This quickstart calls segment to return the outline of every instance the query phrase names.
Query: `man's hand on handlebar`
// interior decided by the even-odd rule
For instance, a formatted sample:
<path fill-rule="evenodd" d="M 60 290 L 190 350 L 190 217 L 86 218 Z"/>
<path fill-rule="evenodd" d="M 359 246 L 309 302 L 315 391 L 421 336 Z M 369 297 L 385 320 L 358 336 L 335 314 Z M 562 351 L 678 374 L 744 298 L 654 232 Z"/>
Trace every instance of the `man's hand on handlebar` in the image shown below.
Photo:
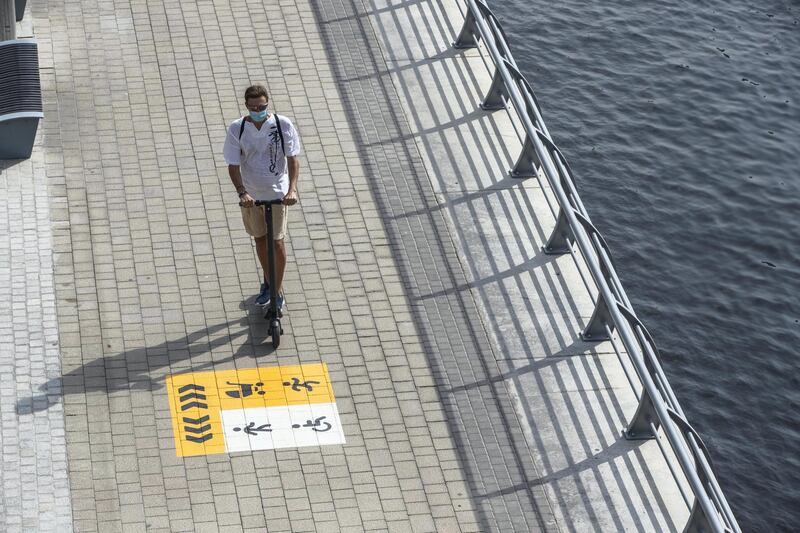
<path fill-rule="evenodd" d="M 254 198 L 248 193 L 246 192 L 240 196 L 240 205 L 244 207 L 252 207 L 254 204 Z"/>
<path fill-rule="evenodd" d="M 290 188 L 288 192 L 284 197 L 282 203 L 288 206 L 291 206 L 297 203 L 298 199 L 297 191 Z"/>
<path fill-rule="evenodd" d="M 243 207 L 249 207 L 266 205 L 268 204 L 275 205 L 279 204 L 292 205 L 296 204 L 298 200 L 296 191 L 291 191 L 282 199 L 266 201 L 255 200 L 249 193 L 243 193 L 240 197 L 239 205 Z"/>

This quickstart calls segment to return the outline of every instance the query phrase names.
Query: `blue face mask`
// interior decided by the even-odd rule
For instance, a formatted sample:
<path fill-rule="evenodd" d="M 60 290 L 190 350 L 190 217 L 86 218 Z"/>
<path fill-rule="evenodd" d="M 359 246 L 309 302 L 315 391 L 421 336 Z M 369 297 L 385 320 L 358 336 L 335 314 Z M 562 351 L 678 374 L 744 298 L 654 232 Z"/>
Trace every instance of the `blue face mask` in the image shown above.
<path fill-rule="evenodd" d="M 249 114 L 250 118 L 254 121 L 259 122 L 265 121 L 268 115 L 268 111 L 265 109 L 261 111 L 250 111 Z"/>
<path fill-rule="evenodd" d="M 250 111 L 250 118 L 257 122 L 262 122 L 267 119 L 267 111 L 266 109 L 263 111 Z"/>

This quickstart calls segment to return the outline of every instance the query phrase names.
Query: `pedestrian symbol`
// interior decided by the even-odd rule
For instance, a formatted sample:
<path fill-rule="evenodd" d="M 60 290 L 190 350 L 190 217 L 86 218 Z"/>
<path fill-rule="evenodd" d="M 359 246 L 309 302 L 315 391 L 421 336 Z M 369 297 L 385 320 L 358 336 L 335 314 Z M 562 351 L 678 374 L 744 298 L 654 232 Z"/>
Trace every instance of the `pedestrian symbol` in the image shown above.
<path fill-rule="evenodd" d="M 311 364 L 169 375 L 167 380 L 177 456 L 190 456 L 230 452 L 345 443 L 344 437 L 326 364 Z"/>
<path fill-rule="evenodd" d="M 257 428 L 254 428 L 256 422 L 251 422 L 244 428 L 244 432 L 248 434 L 255 435 L 262 431 L 272 431 L 269 424 L 263 424 Z M 242 427 L 234 427 L 232 431 L 242 431 Z"/>

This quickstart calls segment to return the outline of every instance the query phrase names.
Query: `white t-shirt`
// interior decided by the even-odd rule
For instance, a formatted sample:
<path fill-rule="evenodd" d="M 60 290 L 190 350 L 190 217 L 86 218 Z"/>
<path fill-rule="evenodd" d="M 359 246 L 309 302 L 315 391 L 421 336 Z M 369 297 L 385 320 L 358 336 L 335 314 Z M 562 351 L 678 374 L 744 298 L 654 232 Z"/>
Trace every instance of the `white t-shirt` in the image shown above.
<path fill-rule="evenodd" d="M 288 192 L 289 183 L 287 163 L 283 153 L 275 119 L 275 114 L 271 114 L 259 130 L 252 122 L 247 120 L 240 140 L 239 134 L 243 117 L 234 121 L 229 125 L 223 151 L 225 160 L 228 165 L 239 165 L 244 187 L 254 199 L 264 201 L 282 199 Z M 285 146 L 286 156 L 296 156 L 300 151 L 300 143 L 298 133 L 290 120 L 281 115 L 280 120 Z"/>

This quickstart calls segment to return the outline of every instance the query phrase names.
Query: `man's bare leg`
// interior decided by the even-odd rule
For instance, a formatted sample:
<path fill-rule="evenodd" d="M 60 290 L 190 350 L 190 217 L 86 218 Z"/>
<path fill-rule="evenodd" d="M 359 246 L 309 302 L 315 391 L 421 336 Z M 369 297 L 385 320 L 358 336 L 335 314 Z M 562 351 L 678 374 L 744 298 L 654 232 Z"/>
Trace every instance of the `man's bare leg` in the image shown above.
<path fill-rule="evenodd" d="M 276 264 L 276 275 L 277 289 L 276 294 L 283 294 L 282 284 L 287 260 L 284 239 L 274 240 Z"/>
<path fill-rule="evenodd" d="M 255 238 L 256 249 L 260 264 L 261 264 L 264 275 L 264 280 L 267 281 L 269 280 L 269 267 L 266 243 L 268 237 L 264 236 L 259 238 Z"/>

